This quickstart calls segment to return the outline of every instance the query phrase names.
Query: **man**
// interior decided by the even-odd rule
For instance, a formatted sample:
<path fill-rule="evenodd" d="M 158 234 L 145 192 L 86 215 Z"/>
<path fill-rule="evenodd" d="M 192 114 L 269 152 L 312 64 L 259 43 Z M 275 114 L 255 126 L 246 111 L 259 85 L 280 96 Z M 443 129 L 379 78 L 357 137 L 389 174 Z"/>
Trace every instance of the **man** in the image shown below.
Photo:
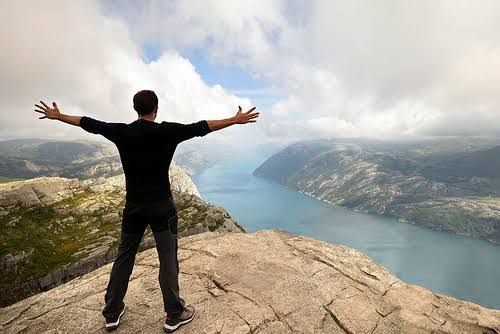
<path fill-rule="evenodd" d="M 105 294 L 105 306 L 102 313 L 106 320 L 106 329 L 111 330 L 116 329 L 125 310 L 124 298 L 128 287 L 129 278 L 132 272 L 137 250 L 148 223 L 153 233 L 160 262 L 159 279 L 166 316 L 164 327 L 165 332 L 172 332 L 180 326 L 192 320 L 194 316 L 194 306 L 185 306 L 185 301 L 180 297 L 178 280 L 179 266 L 177 255 L 178 238 L 177 233 L 177 209 L 173 200 L 169 180 L 169 168 L 173 155 L 178 144 L 196 136 L 201 137 L 211 132 L 236 124 L 243 124 L 256 122 L 259 112 L 252 113 L 255 107 L 243 113 L 240 106 L 235 116 L 226 119 L 216 120 L 202 120 L 194 123 L 186 124 L 164 121 L 160 123 L 155 122 L 158 110 L 158 98 L 152 90 L 141 90 L 133 96 L 133 106 L 138 115 L 138 119 L 131 123 L 108 123 L 85 116 L 72 116 L 61 113 L 56 103 L 52 103 L 53 109 L 40 100 L 41 105 L 35 104 L 35 111 L 43 114 L 39 119 L 52 119 L 78 126 L 91 133 L 102 135 L 115 144 L 119 152 L 126 180 L 126 199 L 122 221 L 121 240 Z"/>

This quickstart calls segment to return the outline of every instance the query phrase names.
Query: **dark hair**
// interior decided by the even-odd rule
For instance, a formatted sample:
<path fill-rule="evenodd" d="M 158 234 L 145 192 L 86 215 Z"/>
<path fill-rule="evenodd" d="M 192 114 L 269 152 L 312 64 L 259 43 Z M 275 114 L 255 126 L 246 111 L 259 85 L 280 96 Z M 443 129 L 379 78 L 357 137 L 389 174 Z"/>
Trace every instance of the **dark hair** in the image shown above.
<path fill-rule="evenodd" d="M 133 106 L 139 115 L 146 115 L 151 113 L 158 104 L 158 98 L 153 90 L 141 90 L 134 95 L 133 100 Z"/>

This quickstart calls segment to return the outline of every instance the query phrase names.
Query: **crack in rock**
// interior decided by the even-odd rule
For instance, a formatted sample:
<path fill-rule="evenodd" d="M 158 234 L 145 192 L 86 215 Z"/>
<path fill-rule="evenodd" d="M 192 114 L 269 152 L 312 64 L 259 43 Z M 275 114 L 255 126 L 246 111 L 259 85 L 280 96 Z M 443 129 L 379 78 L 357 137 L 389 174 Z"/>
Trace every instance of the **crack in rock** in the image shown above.
<path fill-rule="evenodd" d="M 249 301 L 256 306 L 260 308 L 260 306 L 256 301 L 245 295 L 237 291 L 225 288 L 224 290 L 227 294 L 227 292 L 231 292 L 236 294 Z"/>
<path fill-rule="evenodd" d="M 329 307 L 329 306 L 333 301 L 327 305 L 323 305 L 323 307 L 333 320 L 338 326 L 341 329 L 346 333 L 349 334 L 354 334 L 353 332 L 349 330 L 331 310 Z"/>
<path fill-rule="evenodd" d="M 9 319 L 1 324 L 3 326 L 7 325 L 18 319 L 28 310 L 39 301 L 36 301 L 36 302 L 25 307 L 20 313 L 16 315 L 10 319 Z"/>
<path fill-rule="evenodd" d="M 382 294 L 381 296 L 384 297 L 389 291 L 393 286 L 394 285 L 398 282 L 401 282 L 398 280 L 396 280 L 392 282 L 386 289 Z"/>
<path fill-rule="evenodd" d="M 400 306 L 396 306 L 389 311 L 390 312 L 385 313 L 381 311 L 377 308 L 375 307 L 376 312 L 381 316 L 385 318 L 387 317 L 395 311 L 400 309 Z"/>
<path fill-rule="evenodd" d="M 218 256 L 208 251 L 202 249 L 188 248 L 182 247 L 180 247 L 177 249 L 190 251 L 192 252 L 204 254 L 210 257 L 214 258 L 218 258 Z"/>
<path fill-rule="evenodd" d="M 234 314 L 239 318 L 244 321 L 248 328 L 248 332 L 250 333 L 252 332 L 251 328 L 252 328 L 251 324 L 243 317 L 240 315 L 235 311 L 231 309 L 230 308 L 230 312 L 232 312 Z"/>
<path fill-rule="evenodd" d="M 284 314 L 281 318 L 277 313 L 272 305 L 268 303 L 267 305 L 270 307 L 274 314 L 277 320 L 284 324 L 292 333 L 296 332 L 285 319 L 286 316 L 296 310 L 289 311 L 291 312 Z"/>
<path fill-rule="evenodd" d="M 216 333 L 218 334 L 222 333 L 223 330 L 226 323 L 226 320 L 224 320 L 220 330 L 217 330 Z"/>
<path fill-rule="evenodd" d="M 213 282 L 216 287 L 223 291 L 227 293 L 227 291 L 221 283 L 214 278 L 210 278 L 212 282 Z"/>
<path fill-rule="evenodd" d="M 286 244 L 299 252 L 303 254 L 308 258 L 315 261 L 322 263 L 334 269 L 339 273 L 345 277 L 355 282 L 370 289 L 372 288 L 366 283 L 344 272 L 339 268 L 332 263 L 323 259 L 316 254 L 311 254 L 307 252 L 297 248 L 289 243 L 285 241 L 285 245 Z M 324 256 L 325 255 L 320 252 L 320 254 Z"/>

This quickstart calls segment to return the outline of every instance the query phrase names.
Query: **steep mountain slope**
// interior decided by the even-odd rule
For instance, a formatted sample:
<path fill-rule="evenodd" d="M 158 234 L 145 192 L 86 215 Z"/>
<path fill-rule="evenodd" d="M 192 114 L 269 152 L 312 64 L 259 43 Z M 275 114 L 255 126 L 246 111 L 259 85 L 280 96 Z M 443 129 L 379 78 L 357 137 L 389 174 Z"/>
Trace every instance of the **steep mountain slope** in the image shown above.
<path fill-rule="evenodd" d="M 254 171 L 253 175 L 266 177 L 333 204 L 348 207 L 360 211 L 387 215 L 426 226 L 484 238 L 496 242 L 500 242 L 500 199 L 498 199 L 500 188 L 500 179 L 495 171 L 500 169 L 500 160 L 496 154 L 500 152 L 498 145 L 475 152 L 469 145 L 463 149 L 457 148 L 461 143 L 442 143 L 433 148 L 434 142 L 428 143 L 401 144 L 353 142 L 324 140 L 294 143 L 269 158 Z M 486 148 L 478 143 L 477 148 Z"/>
<path fill-rule="evenodd" d="M 197 312 L 194 320 L 177 331 L 181 333 L 219 333 L 223 334 L 246 333 L 299 333 L 402 334 L 409 333 L 495 334 L 500 332 L 500 311 L 487 309 L 475 304 L 434 293 L 424 288 L 406 283 L 362 253 L 344 246 L 330 244 L 302 236 L 294 236 L 278 231 L 258 231 L 251 234 L 234 232 L 228 233 L 207 232 L 182 238 L 179 244 L 180 276 L 180 293 L 188 304 L 193 304 Z M 105 333 L 104 320 L 101 314 L 105 289 L 111 267 L 110 264 L 49 291 L 33 296 L 6 308 L 0 309 L 0 329 L 7 333 Z M 118 329 L 119 333 L 162 333 L 164 316 L 161 293 L 157 279 L 159 262 L 156 251 L 152 249 L 138 254 L 125 300 L 126 310 Z"/>

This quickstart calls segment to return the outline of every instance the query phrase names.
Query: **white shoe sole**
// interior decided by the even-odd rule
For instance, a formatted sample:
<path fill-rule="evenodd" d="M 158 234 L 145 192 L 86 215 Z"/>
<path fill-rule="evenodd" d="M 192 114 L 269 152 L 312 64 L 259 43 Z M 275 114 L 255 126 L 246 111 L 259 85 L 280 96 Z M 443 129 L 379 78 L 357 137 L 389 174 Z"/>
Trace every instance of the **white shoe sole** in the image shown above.
<path fill-rule="evenodd" d="M 189 322 L 194 319 L 195 314 L 194 313 L 192 317 L 180 322 L 174 326 L 170 326 L 166 324 L 164 324 L 164 330 L 167 332 L 171 332 L 175 331 L 178 327 Z"/>
<path fill-rule="evenodd" d="M 121 316 L 123 315 L 125 311 L 125 306 L 124 308 L 118 317 L 117 321 L 115 322 L 110 323 L 106 323 L 106 329 L 116 329 L 118 327 L 120 320 Z"/>

